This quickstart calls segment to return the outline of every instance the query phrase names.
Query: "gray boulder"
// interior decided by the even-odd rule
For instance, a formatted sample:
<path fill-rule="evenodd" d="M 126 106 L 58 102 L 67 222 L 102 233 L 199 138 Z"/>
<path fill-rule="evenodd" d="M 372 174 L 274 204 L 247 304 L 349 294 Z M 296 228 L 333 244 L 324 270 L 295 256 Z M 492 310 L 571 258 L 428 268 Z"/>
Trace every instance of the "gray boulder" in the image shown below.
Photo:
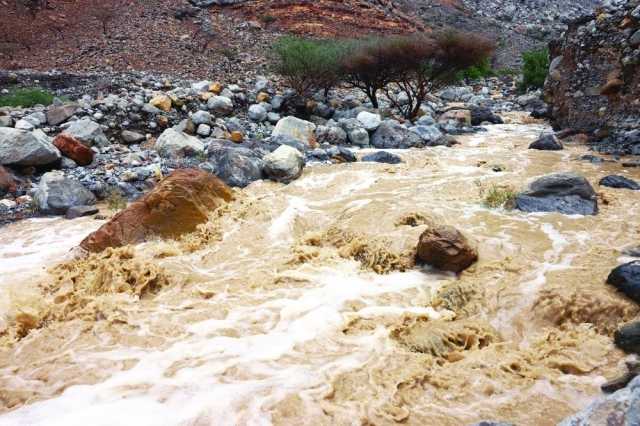
<path fill-rule="evenodd" d="M 361 122 L 358 119 L 350 118 L 348 119 L 342 119 L 340 122 L 340 126 L 343 128 L 347 135 L 349 142 L 354 145 L 361 147 L 365 147 L 369 146 L 370 142 L 370 138 L 369 133 L 363 126 Z"/>
<path fill-rule="evenodd" d="M 233 102 L 230 98 L 223 96 L 213 96 L 208 100 L 207 105 L 208 108 L 215 113 L 221 115 L 228 115 L 232 113 L 234 108 Z"/>
<path fill-rule="evenodd" d="M 94 146 L 103 147 L 109 144 L 108 140 L 99 124 L 86 118 L 81 120 L 75 121 L 70 123 L 69 127 L 66 128 L 65 132 L 69 134 L 87 146 Z"/>
<path fill-rule="evenodd" d="M 424 126 L 426 125 L 418 125 L 410 128 L 411 131 L 419 135 L 425 143 L 426 146 L 432 146 L 447 145 L 447 140 L 444 135 L 436 125 Z"/>
<path fill-rule="evenodd" d="M 315 134 L 317 142 L 321 144 L 326 143 L 332 145 L 343 145 L 347 143 L 347 134 L 341 127 L 333 126 L 318 126 L 316 129 Z"/>
<path fill-rule="evenodd" d="M 404 149 L 414 147 L 421 147 L 425 145 L 421 137 L 415 133 L 404 127 L 395 121 L 391 120 L 385 120 L 380 125 L 376 131 L 373 134 L 370 140 L 370 144 L 375 147 L 381 149 Z"/>
<path fill-rule="evenodd" d="M 361 161 L 366 162 L 374 162 L 390 164 L 397 164 L 402 163 L 402 159 L 397 155 L 384 151 L 377 151 L 366 155 L 362 157 Z"/>
<path fill-rule="evenodd" d="M 316 125 L 312 123 L 292 116 L 282 118 L 276 125 L 271 136 L 277 136 L 284 135 L 302 141 L 309 147 L 314 146 Z"/>
<path fill-rule="evenodd" d="M 632 380 L 631 383 L 624 388 L 608 396 L 599 398 L 585 409 L 578 413 L 560 422 L 558 426 L 587 426 L 606 425 L 635 426 L 640 425 L 640 376 Z"/>
<path fill-rule="evenodd" d="M 197 138 L 171 128 L 165 130 L 160 136 L 156 142 L 155 147 L 161 157 L 166 158 L 175 158 L 192 156 L 202 154 L 204 151 L 204 144 Z"/>
<path fill-rule="evenodd" d="M 249 107 L 248 111 L 248 115 L 249 119 L 255 122 L 260 122 L 265 121 L 267 117 L 267 113 L 266 109 L 262 106 L 258 104 L 254 104 Z"/>
<path fill-rule="evenodd" d="M 211 168 L 210 172 L 214 174 L 230 186 L 235 187 L 245 187 L 254 181 L 262 179 L 264 174 L 264 162 L 255 151 L 246 148 L 238 147 L 223 146 L 216 144 L 211 144 L 207 152 Z"/>
<path fill-rule="evenodd" d="M 303 154 L 298 150 L 292 147 L 285 145 L 281 145 L 278 149 L 264 157 L 265 166 L 264 170 L 267 177 L 277 182 L 288 183 L 298 178 L 302 173 L 305 163 Z"/>
<path fill-rule="evenodd" d="M 0 128 L 0 164 L 5 165 L 28 166 L 39 166 L 52 163 L 60 159 L 61 155 L 57 148 L 50 142 L 44 133 L 39 130 L 32 132 L 10 128 Z"/>
<path fill-rule="evenodd" d="M 76 180 L 66 178 L 62 172 L 56 171 L 44 173 L 34 194 L 34 199 L 38 208 L 41 212 L 50 214 L 63 215 L 72 207 L 94 205 L 96 201 L 94 194 Z"/>
<path fill-rule="evenodd" d="M 128 145 L 131 144 L 137 144 L 146 140 L 146 139 L 145 135 L 132 131 L 127 130 L 123 130 L 121 133 L 121 139 L 124 143 Z"/>
<path fill-rule="evenodd" d="M 13 125 L 13 120 L 10 116 L 0 115 L 0 127 L 12 127 Z"/>
<path fill-rule="evenodd" d="M 599 185 L 619 189 L 640 190 L 640 184 L 637 182 L 624 176 L 618 175 L 610 175 L 603 178 L 599 181 Z"/>
<path fill-rule="evenodd" d="M 198 126 L 202 124 L 207 124 L 209 125 L 214 121 L 213 118 L 209 112 L 202 110 L 201 110 L 194 112 L 191 116 L 191 120 L 194 124 L 194 125 Z"/>
<path fill-rule="evenodd" d="M 519 210 L 527 212 L 557 212 L 565 214 L 592 215 L 597 214 L 598 210 L 596 194 L 593 188 L 585 178 L 572 173 L 560 173 L 542 177 L 530 184 L 529 189 L 516 197 L 516 206 Z"/>
<path fill-rule="evenodd" d="M 48 124 L 54 126 L 60 125 L 65 122 L 74 115 L 78 108 L 78 104 L 68 104 L 64 105 L 53 105 L 48 108 L 46 112 L 46 119 Z"/>
<path fill-rule="evenodd" d="M 370 132 L 374 131 L 378 128 L 381 123 L 381 118 L 379 114 L 371 113 L 367 111 L 362 111 L 357 115 L 357 119 L 360 123 L 364 129 Z"/>

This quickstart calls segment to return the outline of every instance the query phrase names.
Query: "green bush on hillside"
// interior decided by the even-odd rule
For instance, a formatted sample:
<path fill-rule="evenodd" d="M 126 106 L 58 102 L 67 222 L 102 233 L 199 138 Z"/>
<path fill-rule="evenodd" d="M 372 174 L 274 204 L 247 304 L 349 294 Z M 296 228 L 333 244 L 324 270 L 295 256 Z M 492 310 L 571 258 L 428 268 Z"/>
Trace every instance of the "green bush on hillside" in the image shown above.
<path fill-rule="evenodd" d="M 38 104 L 46 106 L 50 105 L 53 101 L 54 95 L 48 91 L 38 88 L 24 88 L 11 90 L 9 94 L 4 95 L 0 95 L 0 107 L 6 106 L 13 107 L 31 107 Z"/>
<path fill-rule="evenodd" d="M 343 44 L 337 41 L 307 39 L 291 36 L 285 36 L 276 41 L 272 49 L 273 53 L 272 64 L 274 71 L 284 77 L 288 85 L 296 91 L 298 95 L 304 98 L 309 97 L 318 90 L 322 90 L 326 93 L 337 84 L 340 78 L 340 63 L 344 49 Z"/>
<path fill-rule="evenodd" d="M 520 86 L 521 91 L 524 91 L 532 89 L 538 89 L 543 87 L 548 73 L 549 65 L 549 52 L 546 48 L 544 49 L 536 50 L 524 52 L 522 56 L 523 60 L 523 79 Z"/>

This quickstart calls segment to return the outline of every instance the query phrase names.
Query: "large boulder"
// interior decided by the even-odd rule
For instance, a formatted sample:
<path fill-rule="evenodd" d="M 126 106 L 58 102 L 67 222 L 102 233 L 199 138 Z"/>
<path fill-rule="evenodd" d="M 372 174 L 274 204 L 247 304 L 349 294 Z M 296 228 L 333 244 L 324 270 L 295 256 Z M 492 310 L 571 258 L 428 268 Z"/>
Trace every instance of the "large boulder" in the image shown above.
<path fill-rule="evenodd" d="M 640 190 L 640 184 L 637 182 L 624 176 L 618 175 L 610 175 L 603 178 L 599 181 L 599 185 L 614 188 L 619 189 Z"/>
<path fill-rule="evenodd" d="M 98 252 L 110 247 L 116 247 L 141 242 L 153 237 L 176 238 L 186 233 L 195 231 L 198 225 L 205 222 L 211 212 L 225 203 L 232 200 L 232 191 L 221 181 L 203 170 L 189 169 L 181 169 L 175 171 L 161 182 L 150 192 L 114 216 L 110 221 L 88 236 L 79 244 L 82 248 L 91 252 Z"/>
<path fill-rule="evenodd" d="M 557 426 L 598 426 L 602 425 L 621 426 L 633 426 L 640 425 L 640 376 L 632 380 L 631 383 L 624 388 L 608 396 L 599 398 L 582 411 L 560 422 Z"/>
<path fill-rule="evenodd" d="M 438 122 L 442 123 L 453 122 L 458 125 L 463 126 L 467 126 L 471 125 L 472 121 L 472 115 L 470 110 L 464 109 L 452 109 L 445 112 L 438 118 Z"/>
<path fill-rule="evenodd" d="M 38 166 L 50 164 L 60 159 L 60 153 L 56 147 L 49 141 L 45 134 L 40 131 L 31 132 L 9 128 L 0 128 L 0 165 L 31 166 Z"/>
<path fill-rule="evenodd" d="M 598 213 L 597 198 L 594 189 L 584 177 L 571 173 L 561 173 L 544 176 L 531 183 L 528 190 L 519 194 L 516 198 L 516 207 L 520 210 L 526 212 L 557 212 L 565 214 L 594 215 Z"/>
<path fill-rule="evenodd" d="M 634 261 L 619 266 L 612 270 L 607 279 L 607 283 L 611 285 L 631 299 L 640 304 L 640 261 Z"/>
<path fill-rule="evenodd" d="M 264 175 L 264 162 L 256 152 L 250 149 L 239 147 L 218 146 L 212 145 L 208 151 L 209 163 L 211 166 L 211 172 L 221 179 L 229 186 L 242 188 L 247 186 L 254 181 L 262 179 Z"/>
<path fill-rule="evenodd" d="M 563 145 L 556 137 L 553 133 L 543 133 L 539 138 L 529 145 L 529 149 L 542 150 L 563 150 Z"/>
<path fill-rule="evenodd" d="M 47 172 L 42 176 L 38 186 L 34 194 L 34 199 L 39 211 L 49 214 L 64 215 L 70 207 L 78 206 L 95 205 L 96 199 L 92 192 L 87 189 L 78 181 L 68 178 L 60 171 Z"/>
<path fill-rule="evenodd" d="M 463 271 L 477 261 L 478 255 L 476 250 L 462 233 L 456 229 L 450 226 L 435 226 L 429 228 L 422 233 L 418 243 L 416 255 L 418 262 L 429 264 L 439 269 L 458 273 Z"/>
<path fill-rule="evenodd" d="M 180 132 L 172 128 L 169 128 L 164 131 L 156 141 L 155 147 L 161 157 L 166 158 L 177 158 L 193 156 L 202 154 L 204 151 L 204 144 L 196 137 L 191 136 L 183 132 Z"/>
<path fill-rule="evenodd" d="M 89 148 L 73 137 L 65 133 L 61 133 L 54 139 L 53 144 L 64 156 L 73 160 L 77 164 L 81 166 L 89 165 L 93 160 L 93 151 Z"/>
<path fill-rule="evenodd" d="M 72 136 L 87 146 L 94 146 L 103 147 L 109 144 L 108 140 L 99 124 L 89 119 L 84 119 L 75 121 L 70 123 L 69 127 L 65 128 L 66 133 Z"/>
<path fill-rule="evenodd" d="M 365 147 L 369 146 L 370 138 L 369 133 L 365 127 L 364 128 L 360 120 L 350 118 L 348 119 L 344 119 L 340 121 L 340 125 L 347 135 L 349 142 L 354 145 L 361 147 Z"/>
<path fill-rule="evenodd" d="M 392 120 L 385 120 L 380 125 L 376 131 L 371 135 L 370 144 L 376 148 L 383 149 L 404 149 L 414 147 L 420 147 L 424 146 L 424 142 L 420 136 L 401 125 L 397 122 Z"/>
<path fill-rule="evenodd" d="M 270 179 L 284 183 L 288 183 L 298 178 L 302 173 L 305 163 L 303 154 L 298 150 L 287 145 L 281 145 L 278 149 L 264 157 L 265 173 Z"/>
<path fill-rule="evenodd" d="M 480 125 L 485 122 L 493 124 L 503 124 L 502 118 L 494 113 L 490 108 L 481 106 L 475 106 L 470 109 L 471 115 L 471 125 L 476 126 Z"/>
<path fill-rule="evenodd" d="M 272 137 L 283 135 L 302 141 L 309 147 L 314 148 L 317 144 L 315 137 L 316 124 L 291 116 L 282 118 L 276 125 L 272 133 Z"/>
<path fill-rule="evenodd" d="M 46 117 L 48 125 L 56 126 L 62 124 L 74 115 L 78 108 L 78 104 L 67 104 L 65 105 L 53 105 L 48 108 L 46 112 Z"/>

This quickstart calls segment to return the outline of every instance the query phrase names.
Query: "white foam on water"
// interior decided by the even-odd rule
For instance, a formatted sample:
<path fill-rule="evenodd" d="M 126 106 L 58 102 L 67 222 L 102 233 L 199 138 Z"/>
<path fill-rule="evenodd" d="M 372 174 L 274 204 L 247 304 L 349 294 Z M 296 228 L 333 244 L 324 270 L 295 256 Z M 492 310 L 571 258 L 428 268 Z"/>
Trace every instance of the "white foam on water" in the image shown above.
<path fill-rule="evenodd" d="M 385 330 L 364 336 L 344 336 L 339 332 L 354 315 L 368 318 L 384 315 L 400 316 L 406 314 L 437 318 L 447 314 L 432 309 L 413 306 L 381 306 L 374 301 L 376 296 L 416 288 L 426 291 L 437 284 L 436 279 L 419 271 L 381 275 L 360 272 L 357 262 L 346 262 L 336 267 L 296 271 L 299 277 L 309 280 L 313 285 L 301 291 L 294 289 L 283 297 L 275 298 L 258 305 L 234 306 L 224 320 L 206 320 L 188 326 L 189 336 L 163 350 L 121 349 L 88 355 L 92 359 L 122 360 L 136 358 L 140 361 L 130 370 L 119 372 L 103 382 L 89 386 L 73 386 L 57 397 L 25 406 L 0 417 L 0 425 L 26 424 L 31 425 L 165 425 L 188 424 L 205 417 L 212 424 L 270 424 L 268 413 L 271 405 L 289 394 L 320 389 L 326 386 L 328 376 L 341 370 L 348 371 L 364 364 L 388 338 Z M 301 349 L 307 344 L 321 344 L 326 351 L 316 360 Z M 198 359 L 196 366 L 186 364 L 171 377 L 165 373 L 175 362 Z M 357 312 L 345 310 L 347 302 L 359 301 L 366 306 Z M 241 337 L 229 337 L 216 334 L 219 329 L 237 329 Z M 245 372 L 250 379 L 235 376 L 229 371 Z M 277 361 L 287 356 L 287 363 Z M 279 288 L 278 295 L 287 291 Z"/>

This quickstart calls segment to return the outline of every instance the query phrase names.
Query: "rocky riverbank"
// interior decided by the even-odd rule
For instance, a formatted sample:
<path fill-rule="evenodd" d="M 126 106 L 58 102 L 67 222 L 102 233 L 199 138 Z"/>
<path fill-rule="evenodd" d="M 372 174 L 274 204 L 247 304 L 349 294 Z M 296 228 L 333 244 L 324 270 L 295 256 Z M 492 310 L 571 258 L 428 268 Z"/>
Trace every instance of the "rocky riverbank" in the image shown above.
<path fill-rule="evenodd" d="M 296 178 L 306 163 L 358 161 L 357 151 L 363 148 L 400 149 L 456 144 L 456 135 L 484 130 L 480 124 L 503 122 L 497 114 L 522 108 L 539 106 L 540 102 L 535 96 L 516 97 L 513 79 L 489 79 L 472 85 L 447 89 L 425 103 L 420 118 L 413 123 L 398 119 L 386 103 L 377 111 L 356 93 L 338 90 L 327 98 L 319 97 L 306 105 L 301 119 L 299 106 L 293 103 L 294 93 L 265 78 L 228 84 L 211 81 L 192 81 L 137 74 L 106 76 L 76 76 L 20 73 L 6 76 L 4 80 L 27 86 L 37 82 L 54 90 L 66 100 L 57 99 L 50 107 L 18 108 L 0 108 L 0 160 L 2 180 L 1 214 L 4 222 L 40 214 L 66 214 L 67 210 L 104 200 L 112 204 L 134 200 L 150 190 L 164 176 L 179 168 L 194 167 L 213 173 L 232 187 L 244 187 L 256 180 L 265 179 L 288 182 Z M 393 154 L 381 152 L 365 156 L 364 161 L 398 162 Z M 278 149 L 284 145 L 292 149 Z"/>

